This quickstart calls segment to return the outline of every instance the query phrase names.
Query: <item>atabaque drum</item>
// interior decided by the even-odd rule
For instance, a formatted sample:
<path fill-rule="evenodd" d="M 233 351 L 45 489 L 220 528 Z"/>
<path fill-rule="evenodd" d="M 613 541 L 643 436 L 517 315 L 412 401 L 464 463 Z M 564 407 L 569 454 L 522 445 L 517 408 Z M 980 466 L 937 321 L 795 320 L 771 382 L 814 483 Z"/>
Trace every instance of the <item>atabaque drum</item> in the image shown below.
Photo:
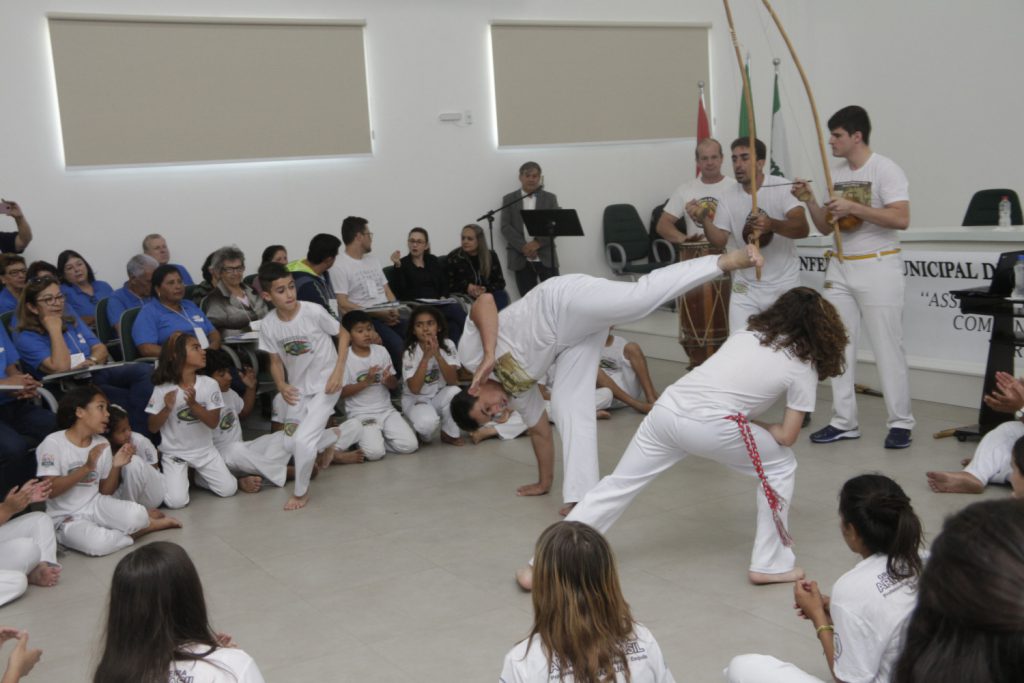
<path fill-rule="evenodd" d="M 679 340 L 689 359 L 688 369 L 693 369 L 701 364 L 723 345 L 729 335 L 728 314 L 731 280 L 729 274 L 725 273 L 701 286 L 690 290 L 679 298 L 678 305 L 680 324 Z M 720 255 L 724 251 L 703 240 L 678 244 L 679 260 L 684 261 L 710 255 Z"/>

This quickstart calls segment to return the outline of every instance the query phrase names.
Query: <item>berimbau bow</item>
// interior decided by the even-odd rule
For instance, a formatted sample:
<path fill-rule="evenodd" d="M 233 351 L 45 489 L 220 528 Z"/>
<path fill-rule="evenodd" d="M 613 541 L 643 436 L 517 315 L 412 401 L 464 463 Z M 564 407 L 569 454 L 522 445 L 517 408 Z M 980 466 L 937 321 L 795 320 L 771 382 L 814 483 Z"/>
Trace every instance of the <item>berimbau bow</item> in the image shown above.
<path fill-rule="evenodd" d="M 749 124 L 750 182 L 752 203 L 751 216 L 757 218 L 757 170 L 756 131 L 749 78 L 743 63 L 730 5 L 728 0 L 723 0 L 725 10 L 735 53 L 742 80 L 746 112 Z M 748 240 L 754 247 L 755 251 L 759 251 L 761 231 L 755 227 Z M 761 280 L 762 269 L 759 265 L 756 269 L 756 279 Z"/>
<path fill-rule="evenodd" d="M 791 41 L 780 19 L 774 10 L 769 0 L 762 0 L 763 4 L 771 16 L 785 43 L 802 80 L 803 85 L 809 101 L 816 129 L 828 196 L 824 198 L 826 202 L 832 197 L 834 190 L 830 167 L 825 147 L 825 143 L 814 96 L 806 74 L 798 57 Z M 829 214 L 829 221 L 832 225 L 836 254 L 841 260 L 843 256 L 842 239 L 837 220 Z M 733 33 L 733 39 L 735 44 L 735 33 Z"/>

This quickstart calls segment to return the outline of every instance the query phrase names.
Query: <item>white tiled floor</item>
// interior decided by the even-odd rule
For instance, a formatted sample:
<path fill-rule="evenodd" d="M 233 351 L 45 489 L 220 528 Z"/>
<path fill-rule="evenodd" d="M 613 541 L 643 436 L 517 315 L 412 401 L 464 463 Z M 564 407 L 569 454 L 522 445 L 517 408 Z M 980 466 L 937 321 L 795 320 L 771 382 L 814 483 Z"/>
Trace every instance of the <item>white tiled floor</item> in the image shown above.
<path fill-rule="evenodd" d="M 229 633 L 256 658 L 268 681 L 421 681 L 496 681 L 504 653 L 530 629 L 532 609 L 529 595 L 515 588 L 512 572 L 529 557 L 537 534 L 557 517 L 560 497 L 516 498 L 515 485 L 532 481 L 536 470 L 528 440 L 458 448 L 432 445 L 411 456 L 388 456 L 381 462 L 332 468 L 313 483 L 313 500 L 306 510 L 286 514 L 281 508 L 288 492 L 275 489 L 225 500 L 197 491 L 190 507 L 177 513 L 186 528 L 149 537 L 177 541 L 188 549 L 200 569 L 215 628 Z M 624 590 L 637 618 L 652 628 L 678 681 L 716 681 L 732 654 L 759 651 L 791 660 L 821 676 L 828 673 L 810 628 L 792 615 L 789 586 L 752 587 L 745 580 L 752 536 L 755 482 L 711 462 L 692 459 L 675 466 L 642 495 L 608 535 L 619 560 Z M 896 478 L 910 494 L 931 538 L 947 515 L 979 497 L 931 494 L 923 473 L 932 468 L 953 469 L 974 445 L 930 438 L 936 430 L 975 421 L 971 410 L 915 401 L 916 441 L 906 452 L 883 451 L 884 407 L 881 399 L 861 397 L 862 440 L 814 447 L 803 437 L 796 448 L 800 466 L 791 522 L 798 556 L 809 576 L 828 586 L 857 560 L 844 546 L 837 529 L 836 494 L 845 479 L 861 472 L 880 471 Z M 29 680 L 51 682 L 87 681 L 95 664 L 110 575 L 121 554 L 97 560 L 67 552 L 62 583 L 54 589 L 32 588 L 26 596 L 0 610 L 0 623 L 28 629 L 45 656 Z M 602 471 L 609 472 L 642 418 L 619 410 L 610 421 L 599 423 Z M 678 378 L 682 365 L 654 360 L 655 383 L 663 387 Z M 823 426 L 828 416 L 828 389 L 823 387 L 812 429 Z M 1009 490 L 994 488 L 981 497 L 1003 497 Z"/>

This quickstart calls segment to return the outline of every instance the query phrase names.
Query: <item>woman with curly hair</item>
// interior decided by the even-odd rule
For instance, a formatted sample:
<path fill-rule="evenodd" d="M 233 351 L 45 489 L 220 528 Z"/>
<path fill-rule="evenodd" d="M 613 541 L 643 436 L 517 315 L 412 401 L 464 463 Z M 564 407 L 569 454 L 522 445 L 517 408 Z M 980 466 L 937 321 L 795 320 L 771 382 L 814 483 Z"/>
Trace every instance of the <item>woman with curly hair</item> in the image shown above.
<path fill-rule="evenodd" d="M 747 329 L 734 334 L 713 357 L 666 389 L 640 426 L 613 473 L 600 481 L 568 515 L 567 519 L 587 523 L 605 534 L 636 496 L 661 473 L 690 454 L 709 459 L 759 479 L 756 534 L 748 578 L 754 584 L 792 582 L 805 576 L 797 566 L 786 526 L 788 509 L 794 489 L 796 462 L 792 446 L 799 434 L 804 415 L 815 407 L 817 382 L 842 373 L 847 334 L 835 308 L 811 288 L 800 287 L 787 291 L 767 310 L 750 318 Z M 786 407 L 782 422 L 771 424 L 753 421 L 784 394 Z M 532 570 L 527 566 L 516 573 L 521 586 L 528 589 L 532 583 Z"/>

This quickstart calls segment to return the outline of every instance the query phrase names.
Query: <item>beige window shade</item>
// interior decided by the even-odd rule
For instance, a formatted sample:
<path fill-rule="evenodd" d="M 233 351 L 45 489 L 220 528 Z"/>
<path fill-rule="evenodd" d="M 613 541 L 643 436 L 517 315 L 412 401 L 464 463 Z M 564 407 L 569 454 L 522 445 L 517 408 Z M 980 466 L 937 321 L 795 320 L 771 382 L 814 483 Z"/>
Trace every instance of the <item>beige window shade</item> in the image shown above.
<path fill-rule="evenodd" d="M 661 25 L 584 25 L 492 23 L 491 32 L 499 146 L 618 141 L 690 137 L 696 134 L 698 81 L 709 83 L 708 27 Z"/>
<path fill-rule="evenodd" d="M 66 162 L 67 166 L 166 163 L 336 155 L 370 153 L 371 147 L 362 25 L 221 22 L 50 17 L 49 23 Z"/>

